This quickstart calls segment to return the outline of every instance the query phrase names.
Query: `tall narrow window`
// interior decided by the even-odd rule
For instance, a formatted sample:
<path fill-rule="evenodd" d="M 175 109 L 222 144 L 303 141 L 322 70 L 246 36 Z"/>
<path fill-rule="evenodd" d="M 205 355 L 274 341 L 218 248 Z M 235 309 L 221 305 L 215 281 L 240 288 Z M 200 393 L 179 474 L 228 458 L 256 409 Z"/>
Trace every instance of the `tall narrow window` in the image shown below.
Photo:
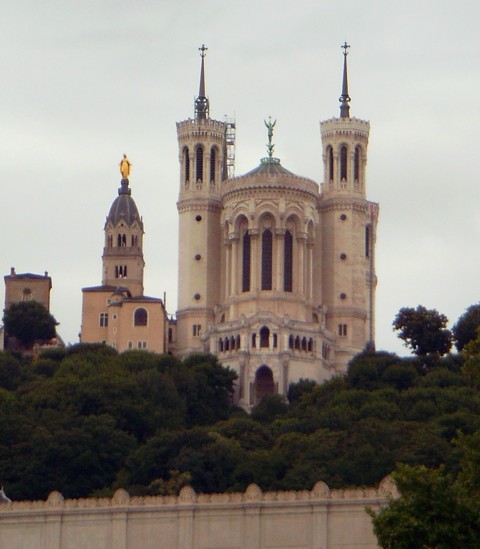
<path fill-rule="evenodd" d="M 134 317 L 134 326 L 147 326 L 148 322 L 148 311 L 144 308 L 138 308 L 135 310 Z"/>
<path fill-rule="evenodd" d="M 288 229 L 285 234 L 284 245 L 284 292 L 292 292 L 292 286 L 293 264 L 293 239 L 292 234 Z"/>
<path fill-rule="evenodd" d="M 212 147 L 210 154 L 210 180 L 211 182 L 215 182 L 215 178 L 216 158 L 216 152 L 214 147 Z"/>
<path fill-rule="evenodd" d="M 347 148 L 346 146 L 342 146 L 340 152 L 340 179 L 342 180 L 346 180 L 347 178 Z"/>
<path fill-rule="evenodd" d="M 29 288 L 25 288 L 22 293 L 22 301 L 24 301 L 24 302 L 32 300 L 32 293 L 30 289 Z"/>
<path fill-rule="evenodd" d="M 334 167 L 333 150 L 331 146 L 329 146 L 327 150 L 328 173 L 328 175 L 329 181 L 333 181 L 334 175 Z"/>
<path fill-rule="evenodd" d="M 361 150 L 359 146 L 358 145 L 355 149 L 354 160 L 354 180 L 357 181 L 359 180 L 360 168 L 360 156 Z"/>
<path fill-rule="evenodd" d="M 260 347 L 263 348 L 267 348 L 269 347 L 269 343 L 270 331 L 268 327 L 265 326 L 260 329 Z"/>
<path fill-rule="evenodd" d="M 243 237 L 243 247 L 242 270 L 242 291 L 246 292 L 250 291 L 250 276 L 251 254 L 251 245 L 250 236 L 247 230 Z"/>
<path fill-rule="evenodd" d="M 184 156 L 184 160 L 185 178 L 185 182 L 189 182 L 190 178 L 190 161 L 189 152 L 188 148 L 184 148 L 183 154 Z"/>
<path fill-rule="evenodd" d="M 196 150 L 196 181 L 203 181 L 203 147 L 199 146 L 198 146 Z"/>
<path fill-rule="evenodd" d="M 262 239 L 262 265 L 261 290 L 272 290 L 272 233 L 269 229 L 263 230 Z"/>
<path fill-rule="evenodd" d="M 370 227 L 368 224 L 365 228 L 365 257 L 370 257 Z"/>
<path fill-rule="evenodd" d="M 102 327 L 107 327 L 108 325 L 108 313 L 104 312 L 101 312 L 99 316 L 99 326 Z"/>

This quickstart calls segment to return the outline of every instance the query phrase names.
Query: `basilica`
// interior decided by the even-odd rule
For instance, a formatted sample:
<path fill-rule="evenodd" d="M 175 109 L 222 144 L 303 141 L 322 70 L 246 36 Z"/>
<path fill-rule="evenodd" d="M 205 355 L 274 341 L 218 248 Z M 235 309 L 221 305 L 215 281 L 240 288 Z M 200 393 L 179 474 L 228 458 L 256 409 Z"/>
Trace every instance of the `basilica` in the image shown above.
<path fill-rule="evenodd" d="M 350 116 L 347 68 L 348 44 L 344 44 L 340 115 L 319 123 L 324 169 L 322 184 L 291 172 L 275 157 L 273 139 L 275 121 L 265 120 L 268 138 L 267 155 L 246 174 L 232 177 L 234 122 L 211 119 L 205 79 L 205 47 L 201 46 L 200 86 L 193 117 L 177 123 L 180 168 L 178 208 L 178 306 L 175 317 L 168 318 L 162 299 L 143 295 L 143 222 L 130 192 L 128 158 L 121 161 L 122 184 L 106 218 L 101 285 L 83 289 L 81 341 L 103 341 L 121 350 L 138 348 L 184 355 L 206 351 L 216 354 L 223 365 L 234 369 L 238 375 L 235 400 L 247 410 L 266 394 L 286 394 L 290 383 L 305 378 L 321 382 L 346 369 L 349 360 L 364 348 L 374 348 L 375 318 L 375 248 L 378 204 L 367 200 L 365 175 L 370 122 Z"/>

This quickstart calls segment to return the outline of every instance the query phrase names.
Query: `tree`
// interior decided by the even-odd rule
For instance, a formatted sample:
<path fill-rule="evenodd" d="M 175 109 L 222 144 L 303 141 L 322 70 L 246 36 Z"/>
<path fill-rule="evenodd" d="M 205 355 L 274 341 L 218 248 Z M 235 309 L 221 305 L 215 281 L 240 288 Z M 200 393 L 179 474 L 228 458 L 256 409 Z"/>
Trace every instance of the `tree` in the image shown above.
<path fill-rule="evenodd" d="M 452 327 L 453 338 L 457 349 L 460 353 L 467 343 L 477 338 L 478 330 L 480 327 L 480 303 L 478 303 L 467 308 L 467 309 L 463 315 L 459 317 L 456 324 Z"/>
<path fill-rule="evenodd" d="M 448 549 L 464 547 L 477 547 L 480 531 L 480 517 L 477 506 L 462 498 L 462 492 L 452 477 L 442 468 L 433 470 L 422 466 L 417 467 L 399 466 L 398 470 L 392 475 L 402 496 L 377 514 L 370 510 L 376 535 L 380 546 L 384 549 L 416 549 L 420 548 L 437 549 Z"/>
<path fill-rule="evenodd" d="M 428 355 L 437 356 L 442 356 L 447 353 L 451 348 L 452 333 L 446 327 L 448 322 L 448 318 L 434 309 L 427 310 L 424 306 L 419 305 L 416 309 L 408 307 L 400 309 L 394 320 L 393 325 L 394 330 L 399 332 L 398 337 L 404 340 L 406 346 L 412 349 L 414 353 L 419 356 L 424 356 Z"/>
<path fill-rule="evenodd" d="M 13 303 L 5 312 L 3 319 L 5 330 L 8 336 L 13 336 L 27 349 L 31 349 L 35 342 L 46 342 L 55 337 L 57 323 L 55 319 L 42 304 L 35 301 L 27 301 L 25 302 Z"/>

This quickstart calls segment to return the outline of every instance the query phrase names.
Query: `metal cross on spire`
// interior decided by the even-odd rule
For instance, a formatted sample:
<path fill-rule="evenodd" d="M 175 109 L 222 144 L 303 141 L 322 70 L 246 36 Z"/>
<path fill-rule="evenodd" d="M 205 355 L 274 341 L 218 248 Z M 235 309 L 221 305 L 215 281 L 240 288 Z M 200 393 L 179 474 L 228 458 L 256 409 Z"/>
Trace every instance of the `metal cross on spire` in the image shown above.
<path fill-rule="evenodd" d="M 201 68 L 200 77 L 199 94 L 195 101 L 195 119 L 204 119 L 208 118 L 209 108 L 209 102 L 206 96 L 205 87 L 205 74 L 204 59 L 206 55 L 207 49 L 204 44 L 199 48 L 201 59 Z"/>
<path fill-rule="evenodd" d="M 346 41 L 341 47 L 343 50 L 344 59 L 343 76 L 342 89 L 342 93 L 339 99 L 341 104 L 340 109 L 340 118 L 349 118 L 349 103 L 351 99 L 348 92 L 347 62 L 348 48 L 349 50 L 350 46 Z"/>

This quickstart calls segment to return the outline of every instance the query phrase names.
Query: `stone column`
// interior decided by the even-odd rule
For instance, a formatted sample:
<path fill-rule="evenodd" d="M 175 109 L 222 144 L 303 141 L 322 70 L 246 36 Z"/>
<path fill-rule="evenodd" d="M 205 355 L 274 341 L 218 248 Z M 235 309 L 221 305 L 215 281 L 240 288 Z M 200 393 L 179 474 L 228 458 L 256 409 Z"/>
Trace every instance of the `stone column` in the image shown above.
<path fill-rule="evenodd" d="M 297 236 L 298 260 L 297 269 L 297 292 L 302 295 L 305 295 L 305 255 L 306 241 L 307 235 L 304 233 L 298 233 Z"/>
<path fill-rule="evenodd" d="M 307 299 L 313 299 L 313 254 L 314 242 L 313 238 L 308 238 L 307 241 L 307 288 L 306 295 Z"/>
<path fill-rule="evenodd" d="M 238 233 L 232 233 L 229 237 L 231 244 L 231 290 L 230 295 L 232 296 L 237 295 L 238 291 L 237 277 L 238 267 L 238 250 L 239 238 Z"/>
<path fill-rule="evenodd" d="M 261 249 L 259 249 L 259 233 L 258 229 L 250 229 L 249 231 L 251 242 L 251 291 L 258 291 L 260 286 L 260 282 L 261 270 L 260 271 L 261 263 Z"/>
<path fill-rule="evenodd" d="M 193 520 L 194 514 L 193 510 L 181 510 L 178 514 L 178 519 L 177 523 L 178 531 L 178 543 L 177 545 L 178 549 L 190 549 L 195 546 L 194 543 Z"/>
<path fill-rule="evenodd" d="M 61 549 L 61 515 L 59 511 L 58 514 L 50 514 L 45 517 L 45 547 L 48 549 Z"/>
<path fill-rule="evenodd" d="M 286 229 L 276 229 L 275 233 L 276 235 L 276 277 L 275 275 L 276 284 L 273 286 L 279 291 L 284 291 L 284 249 L 285 251 L 284 242 Z"/>
<path fill-rule="evenodd" d="M 227 237 L 224 241 L 224 243 L 226 250 L 226 254 L 225 277 L 225 297 L 226 301 L 230 296 L 231 294 L 230 271 L 231 273 L 231 249 L 229 241 Z"/>
<path fill-rule="evenodd" d="M 112 536 L 111 549 L 127 549 L 127 512 L 115 512 L 112 517 Z"/>

